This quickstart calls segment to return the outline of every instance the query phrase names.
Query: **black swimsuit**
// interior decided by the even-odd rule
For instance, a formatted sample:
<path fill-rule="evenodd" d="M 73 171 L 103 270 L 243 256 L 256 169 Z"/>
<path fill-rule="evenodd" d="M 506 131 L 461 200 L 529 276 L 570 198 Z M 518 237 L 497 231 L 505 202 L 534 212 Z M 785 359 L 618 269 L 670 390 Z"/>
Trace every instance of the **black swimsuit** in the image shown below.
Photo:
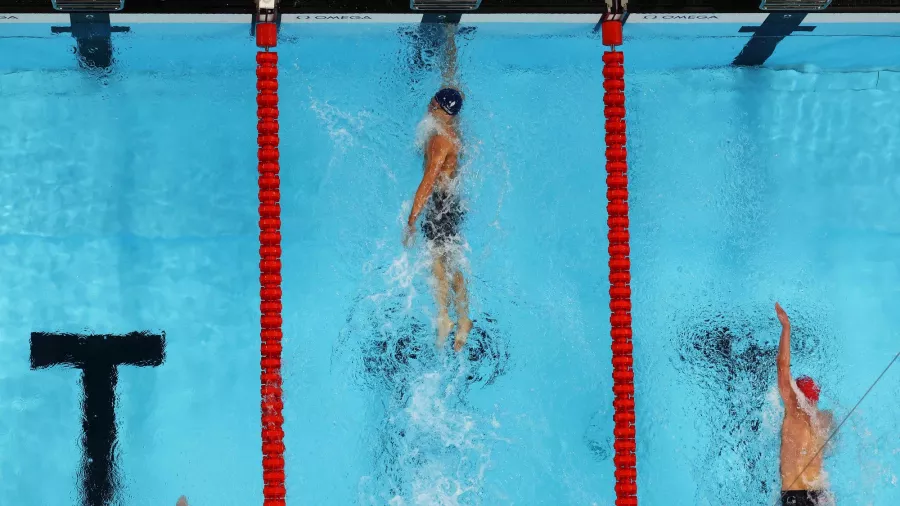
<path fill-rule="evenodd" d="M 792 490 L 788 491 L 782 491 L 781 502 L 782 506 L 817 506 L 819 499 L 823 496 L 820 491 Z"/>
<path fill-rule="evenodd" d="M 451 242 L 456 242 L 459 237 L 459 229 L 465 214 L 461 201 L 457 193 L 442 187 L 436 186 L 431 197 L 422 226 L 422 230 L 426 238 L 437 245 L 444 245 Z"/>

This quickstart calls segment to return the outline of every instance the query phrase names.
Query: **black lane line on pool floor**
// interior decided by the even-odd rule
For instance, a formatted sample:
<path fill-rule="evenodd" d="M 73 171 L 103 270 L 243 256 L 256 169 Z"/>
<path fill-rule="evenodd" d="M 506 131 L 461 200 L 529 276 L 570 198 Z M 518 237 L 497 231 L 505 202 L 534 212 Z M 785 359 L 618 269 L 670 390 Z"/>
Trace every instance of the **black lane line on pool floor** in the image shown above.
<path fill-rule="evenodd" d="M 106 69 L 113 64 L 113 49 L 111 37 L 111 33 L 129 32 L 131 28 L 123 26 L 111 26 L 109 13 L 70 13 L 70 27 L 56 26 L 51 26 L 51 33 L 57 34 L 66 33 L 71 33 L 76 40 L 76 54 L 82 67 Z"/>
<path fill-rule="evenodd" d="M 768 15 L 760 26 L 742 26 L 738 32 L 754 34 L 731 64 L 735 66 L 762 66 L 774 52 L 778 44 L 786 37 L 795 32 L 812 32 L 816 26 L 799 26 L 805 17 L 807 13 L 774 13 Z"/>
<path fill-rule="evenodd" d="M 429 13 L 423 14 L 422 18 L 412 33 L 407 33 L 410 37 L 409 41 L 412 45 L 413 54 L 410 63 L 410 71 L 414 74 L 427 70 L 432 67 L 432 61 L 441 50 L 445 44 L 444 25 L 448 24 L 459 25 L 463 13 L 456 13 Z"/>
<path fill-rule="evenodd" d="M 113 504 L 120 480 L 117 471 L 114 450 L 117 446 L 117 434 L 115 406 L 118 365 L 153 367 L 161 365 L 165 357 L 165 336 L 140 332 L 134 332 L 123 335 L 81 335 L 77 334 L 32 332 L 30 346 L 31 369 L 41 369 L 56 366 L 74 367 L 81 370 L 82 396 L 82 466 L 79 476 L 81 480 L 79 496 L 82 506 L 108 506 Z"/>

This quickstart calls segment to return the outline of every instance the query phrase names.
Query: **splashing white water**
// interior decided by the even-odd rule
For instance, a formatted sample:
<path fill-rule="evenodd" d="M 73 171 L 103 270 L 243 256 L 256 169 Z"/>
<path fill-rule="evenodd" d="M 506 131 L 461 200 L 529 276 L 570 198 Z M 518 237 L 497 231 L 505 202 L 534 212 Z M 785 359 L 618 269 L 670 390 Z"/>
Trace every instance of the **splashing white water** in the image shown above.
<path fill-rule="evenodd" d="M 334 144 L 342 153 L 346 153 L 348 148 L 356 144 L 356 139 L 363 130 L 370 113 L 366 111 L 361 111 L 355 115 L 341 110 L 327 101 L 321 102 L 313 97 L 312 90 L 310 90 L 310 108 L 325 127 Z"/>
<path fill-rule="evenodd" d="M 445 135 L 446 132 L 434 116 L 427 112 L 418 124 L 416 128 L 415 144 L 420 150 L 424 150 L 427 142 L 435 135 Z"/>
<path fill-rule="evenodd" d="M 490 454 L 489 439 L 495 439 L 489 431 L 492 425 L 500 425 L 493 416 L 490 420 L 478 420 L 476 414 L 459 405 L 457 399 L 460 382 L 465 380 L 461 367 L 456 377 L 448 380 L 436 372 L 426 372 L 412 382 L 410 402 L 404 413 L 406 440 L 402 453 L 401 462 L 411 476 L 411 504 L 418 506 L 457 506 L 461 504 L 479 504 L 478 498 L 486 472 L 490 466 Z M 406 505 L 402 497 L 395 497 L 390 504 Z"/>
<path fill-rule="evenodd" d="M 781 397 L 777 385 L 772 385 L 766 395 L 766 405 L 762 414 L 763 422 L 763 427 L 770 433 L 776 433 L 780 431 L 782 422 L 784 415 L 784 409 Z M 820 410 L 815 407 L 810 403 L 792 380 L 791 385 L 797 397 L 799 406 L 813 421 L 813 425 L 822 435 L 827 438 L 832 428 L 828 423 L 827 419 L 822 416 Z"/>
<path fill-rule="evenodd" d="M 766 394 L 766 403 L 762 415 L 764 432 L 770 435 L 774 435 L 780 432 L 784 411 L 777 385 L 773 385 Z"/>

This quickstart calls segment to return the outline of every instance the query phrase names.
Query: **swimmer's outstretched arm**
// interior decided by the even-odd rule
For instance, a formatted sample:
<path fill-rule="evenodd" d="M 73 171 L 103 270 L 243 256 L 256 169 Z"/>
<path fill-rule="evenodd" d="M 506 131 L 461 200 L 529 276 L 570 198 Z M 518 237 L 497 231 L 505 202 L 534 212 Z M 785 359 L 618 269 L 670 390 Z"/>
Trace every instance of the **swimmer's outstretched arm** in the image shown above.
<path fill-rule="evenodd" d="M 443 77 L 444 85 L 449 87 L 458 88 L 457 77 L 457 50 L 455 40 L 455 34 L 459 25 L 452 23 L 445 24 L 446 36 L 445 56 L 446 60 L 443 71 Z"/>
<path fill-rule="evenodd" d="M 798 403 L 796 395 L 792 386 L 792 378 L 790 370 L 790 347 L 791 325 L 788 316 L 781 306 L 776 302 L 775 308 L 777 316 L 782 325 L 777 362 L 778 387 L 785 406 L 785 412 L 787 413 L 798 408 Z"/>
<path fill-rule="evenodd" d="M 836 428 L 834 421 L 834 416 L 832 411 L 828 410 L 819 411 L 820 424 L 818 429 L 821 436 L 830 438 L 827 443 L 826 450 L 826 456 L 830 456 L 836 447 L 839 440 L 838 433 L 833 433 Z"/>
<path fill-rule="evenodd" d="M 185 496 L 181 496 L 178 500 L 176 504 L 176 506 L 189 506 L 187 500 Z"/>

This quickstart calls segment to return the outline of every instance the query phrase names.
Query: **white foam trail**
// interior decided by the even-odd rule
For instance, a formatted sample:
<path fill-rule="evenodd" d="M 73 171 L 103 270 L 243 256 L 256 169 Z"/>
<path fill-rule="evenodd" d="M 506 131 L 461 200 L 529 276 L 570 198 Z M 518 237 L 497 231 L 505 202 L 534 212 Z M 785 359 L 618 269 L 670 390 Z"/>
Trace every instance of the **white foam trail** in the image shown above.
<path fill-rule="evenodd" d="M 490 449 L 486 441 L 492 436 L 482 429 L 499 424 L 494 416 L 490 421 L 478 421 L 474 413 L 455 405 L 459 381 L 464 380 L 464 370 L 460 368 L 457 377 L 449 381 L 436 372 L 426 372 L 412 382 L 410 402 L 404 413 L 406 435 L 406 442 L 401 460 L 412 476 L 411 495 L 412 504 L 419 506 L 454 506 L 477 503 L 478 493 L 483 485 L 485 473 L 490 466 Z M 390 504 L 406 505 L 402 498 L 395 497 Z"/>
<path fill-rule="evenodd" d="M 784 409 L 781 397 L 777 385 L 773 385 L 766 394 L 766 406 L 763 412 L 763 426 L 769 431 L 774 433 L 780 431 L 782 422 L 784 415 Z M 805 396 L 798 388 L 792 379 L 791 385 L 797 397 L 800 408 L 812 419 L 814 427 L 826 437 L 830 434 L 830 428 L 827 424 L 825 419 L 820 416 L 821 412 L 808 401 Z"/>
<path fill-rule="evenodd" d="M 766 394 L 766 404 L 762 413 L 763 427 L 766 433 L 774 435 L 780 432 L 784 414 L 784 410 L 777 385 L 773 385 Z"/>
<path fill-rule="evenodd" d="M 384 291 L 371 294 L 365 297 L 376 304 L 380 304 L 382 300 L 391 298 L 398 294 L 405 294 L 406 301 L 403 308 L 408 311 L 412 310 L 414 301 L 418 293 L 416 282 L 429 274 L 431 269 L 432 257 L 428 249 L 401 250 L 400 254 L 391 258 L 371 259 L 363 264 L 363 274 L 367 274 L 380 269 L 373 266 L 377 264 L 383 265 L 389 262 L 382 274 L 385 287 Z M 400 245 L 400 235 L 411 205 L 411 201 L 404 201 L 396 218 L 397 229 L 395 244 Z M 388 242 L 380 240 L 378 250 Z"/>
<path fill-rule="evenodd" d="M 822 416 L 822 412 L 815 406 L 811 404 L 803 393 L 798 388 L 795 381 L 791 379 L 791 386 L 797 398 L 800 408 L 810 417 L 814 428 L 823 441 L 829 436 L 832 429 L 827 420 Z"/>
<path fill-rule="evenodd" d="M 397 289 L 406 293 L 406 300 L 405 309 L 408 311 L 412 309 L 413 301 L 417 293 L 414 282 L 416 278 L 422 269 L 422 265 L 411 258 L 408 252 L 404 251 L 396 258 L 392 262 L 385 274 L 385 280 L 391 292 Z"/>
<path fill-rule="evenodd" d="M 362 111 L 355 115 L 342 111 L 328 102 L 321 102 L 314 98 L 310 88 L 310 108 L 325 126 L 334 144 L 342 153 L 346 153 L 348 147 L 355 145 L 356 137 L 363 131 L 366 121 L 370 115 L 367 111 Z"/>
<path fill-rule="evenodd" d="M 446 133 L 435 117 L 429 113 L 426 114 L 418 124 L 416 128 L 415 143 L 420 150 L 424 150 L 427 142 L 436 134 L 444 134 Z"/>

